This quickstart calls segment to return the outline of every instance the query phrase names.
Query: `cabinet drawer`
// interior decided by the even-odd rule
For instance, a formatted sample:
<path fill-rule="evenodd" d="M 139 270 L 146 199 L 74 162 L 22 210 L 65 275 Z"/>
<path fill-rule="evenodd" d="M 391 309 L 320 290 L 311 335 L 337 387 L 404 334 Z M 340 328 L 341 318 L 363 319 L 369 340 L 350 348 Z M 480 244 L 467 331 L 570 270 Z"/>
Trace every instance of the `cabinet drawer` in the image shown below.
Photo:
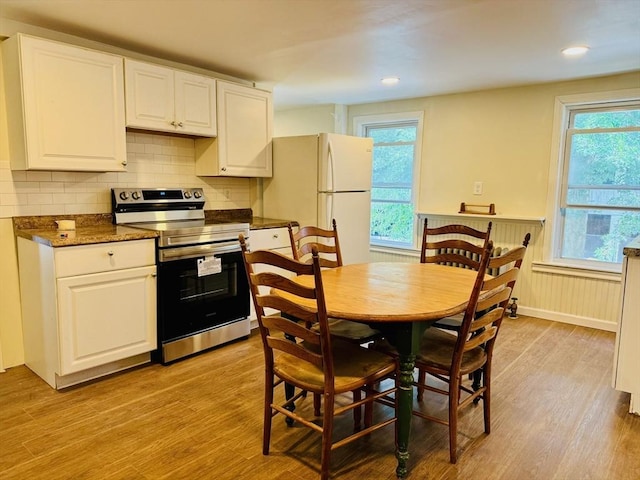
<path fill-rule="evenodd" d="M 252 250 L 263 249 L 290 248 L 290 244 L 288 228 L 285 227 L 281 228 L 271 228 L 255 230 L 250 230 L 250 246 Z"/>
<path fill-rule="evenodd" d="M 155 265 L 155 249 L 154 240 L 140 240 L 104 243 L 58 248 L 54 249 L 56 276 L 58 278 L 137 267 Z"/>

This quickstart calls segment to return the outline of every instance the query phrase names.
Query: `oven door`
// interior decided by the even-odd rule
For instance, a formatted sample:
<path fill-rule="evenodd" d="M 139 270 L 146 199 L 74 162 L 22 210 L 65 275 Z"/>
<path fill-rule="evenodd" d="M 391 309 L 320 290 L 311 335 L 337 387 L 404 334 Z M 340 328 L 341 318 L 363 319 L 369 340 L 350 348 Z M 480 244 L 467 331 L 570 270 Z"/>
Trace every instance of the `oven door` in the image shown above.
<path fill-rule="evenodd" d="M 210 273 L 197 265 L 204 257 L 179 259 L 158 263 L 158 325 L 160 341 L 165 342 L 191 335 L 241 319 L 248 317 L 250 305 L 249 300 L 249 289 L 241 252 L 237 251 L 212 256 L 220 260 L 220 266 Z"/>

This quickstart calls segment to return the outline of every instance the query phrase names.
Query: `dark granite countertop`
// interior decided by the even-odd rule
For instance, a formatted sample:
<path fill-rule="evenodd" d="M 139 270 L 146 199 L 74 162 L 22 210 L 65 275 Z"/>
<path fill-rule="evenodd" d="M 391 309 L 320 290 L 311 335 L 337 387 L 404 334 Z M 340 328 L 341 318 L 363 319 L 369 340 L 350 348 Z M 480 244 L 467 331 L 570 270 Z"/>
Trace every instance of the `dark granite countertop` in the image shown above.
<path fill-rule="evenodd" d="M 254 230 L 262 229 L 286 227 L 290 223 L 294 226 L 299 226 L 297 221 L 284 220 L 280 219 L 276 219 L 261 217 L 252 217 L 250 224 L 250 228 Z"/>
<path fill-rule="evenodd" d="M 130 228 L 125 226 L 112 224 L 112 214 L 97 214 L 93 215 L 73 215 L 13 217 L 15 235 L 45 245 L 53 247 L 59 247 L 134 240 L 154 238 L 158 236 L 156 232 Z M 77 229 L 66 231 L 57 229 L 56 220 L 75 220 Z"/>
<path fill-rule="evenodd" d="M 232 209 L 230 210 L 211 210 L 205 211 L 205 218 L 212 220 L 222 220 L 226 221 L 231 220 L 250 224 L 250 229 L 256 230 L 261 229 L 287 227 L 290 222 L 295 226 L 299 226 L 297 221 L 284 219 L 277 219 L 254 216 L 251 209 Z"/>
<path fill-rule="evenodd" d="M 13 217 L 14 235 L 52 247 L 59 247 L 154 238 L 158 236 L 157 232 L 132 228 L 122 225 L 113 225 L 113 214 L 80 214 L 76 215 L 34 216 Z M 260 229 L 286 227 L 290 222 L 289 220 L 275 219 L 253 216 L 251 209 L 234 209 L 231 210 L 205 211 L 206 218 L 221 220 L 234 220 L 241 222 L 249 223 L 251 229 Z M 70 231 L 58 230 L 55 220 L 75 220 L 77 229 Z M 299 224 L 294 221 L 290 221 L 294 226 Z"/>
<path fill-rule="evenodd" d="M 635 239 L 623 248 L 623 254 L 628 257 L 640 257 L 640 237 L 638 237 Z"/>

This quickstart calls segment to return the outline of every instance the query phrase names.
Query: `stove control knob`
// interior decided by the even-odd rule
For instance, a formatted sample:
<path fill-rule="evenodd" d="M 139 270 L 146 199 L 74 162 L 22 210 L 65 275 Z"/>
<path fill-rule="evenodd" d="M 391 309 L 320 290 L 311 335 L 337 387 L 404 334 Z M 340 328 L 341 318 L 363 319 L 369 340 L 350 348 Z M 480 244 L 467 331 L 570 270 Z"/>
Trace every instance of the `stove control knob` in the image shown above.
<path fill-rule="evenodd" d="M 140 193 L 138 191 L 134 191 L 132 194 L 132 198 L 135 200 L 139 200 L 140 198 Z"/>
<path fill-rule="evenodd" d="M 129 194 L 125 191 L 121 191 L 123 192 L 120 192 L 119 196 L 121 200 L 127 200 L 129 198 Z"/>
<path fill-rule="evenodd" d="M 198 199 L 202 197 L 202 193 L 200 191 L 196 190 L 196 192 L 195 190 L 193 194 L 194 196 L 194 197 Z"/>
<path fill-rule="evenodd" d="M 184 193 L 184 197 L 187 199 L 191 198 L 191 196 L 192 196 L 190 191 L 185 190 Z"/>

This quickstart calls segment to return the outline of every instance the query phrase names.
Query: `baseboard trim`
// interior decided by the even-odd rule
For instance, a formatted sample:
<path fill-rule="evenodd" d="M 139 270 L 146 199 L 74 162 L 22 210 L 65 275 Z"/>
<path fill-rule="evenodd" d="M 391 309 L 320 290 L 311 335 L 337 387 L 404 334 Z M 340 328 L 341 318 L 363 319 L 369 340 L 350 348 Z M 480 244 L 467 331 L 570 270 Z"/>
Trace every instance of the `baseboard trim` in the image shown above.
<path fill-rule="evenodd" d="M 580 326 L 613 332 L 617 332 L 617 323 L 588 317 L 584 317 L 552 311 L 527 307 L 525 306 L 518 306 L 518 313 L 538 318 L 560 322 Z"/>

